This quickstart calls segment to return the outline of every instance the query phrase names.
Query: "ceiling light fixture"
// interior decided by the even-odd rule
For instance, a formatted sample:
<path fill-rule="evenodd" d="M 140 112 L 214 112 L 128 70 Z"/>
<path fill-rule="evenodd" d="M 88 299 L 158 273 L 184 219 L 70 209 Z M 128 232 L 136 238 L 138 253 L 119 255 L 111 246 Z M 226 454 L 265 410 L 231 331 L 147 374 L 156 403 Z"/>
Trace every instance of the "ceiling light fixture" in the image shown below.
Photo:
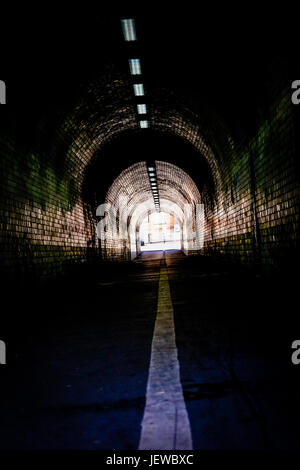
<path fill-rule="evenodd" d="M 135 41 L 137 40 L 136 36 L 135 25 L 135 20 L 133 19 L 122 19 L 121 22 L 123 33 L 125 41 Z"/>

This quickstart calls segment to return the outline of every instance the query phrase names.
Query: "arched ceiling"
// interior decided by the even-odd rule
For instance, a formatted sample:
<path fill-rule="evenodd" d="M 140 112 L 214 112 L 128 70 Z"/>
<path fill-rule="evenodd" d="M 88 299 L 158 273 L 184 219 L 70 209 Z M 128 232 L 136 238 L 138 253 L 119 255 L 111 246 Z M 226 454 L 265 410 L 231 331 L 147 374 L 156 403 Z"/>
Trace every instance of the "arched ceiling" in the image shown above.
<path fill-rule="evenodd" d="M 150 129 L 140 129 L 138 117 L 136 113 L 136 101 L 132 91 L 132 84 L 128 78 L 118 75 L 118 78 L 108 82 L 106 78 L 89 85 L 88 92 L 62 124 L 60 132 L 64 139 L 70 143 L 67 158 L 71 165 L 76 164 L 77 170 L 77 178 L 79 182 L 83 180 L 85 169 L 103 146 L 123 133 L 134 131 L 145 134 Z M 208 126 L 204 124 L 203 118 L 190 111 L 171 101 L 157 104 L 158 98 L 153 91 L 151 96 L 144 97 L 150 110 L 148 118 L 151 130 L 175 135 L 190 143 L 208 161 L 216 188 L 220 177 L 218 167 L 218 159 L 221 155 L 216 155 L 209 143 Z"/>
<path fill-rule="evenodd" d="M 148 175 L 146 162 L 139 162 L 124 170 L 114 181 L 107 193 L 105 203 L 110 204 L 116 208 L 122 207 L 121 213 L 126 204 L 128 220 L 132 230 L 135 230 L 136 225 L 140 223 L 147 213 L 155 209 L 150 183 Z M 196 204 L 201 204 L 201 199 L 200 194 L 196 185 L 189 175 L 177 166 L 166 162 L 155 161 L 157 180 L 161 202 L 161 210 L 168 213 L 174 213 L 182 222 L 186 204 L 190 205 L 194 208 Z"/>
<path fill-rule="evenodd" d="M 82 183 L 84 169 L 103 145 L 125 131 L 138 130 L 136 106 L 132 91 L 132 79 L 128 72 L 128 57 L 137 55 L 142 59 L 150 125 L 152 129 L 177 135 L 190 142 L 206 157 L 216 181 L 218 174 L 218 161 L 223 158 L 222 152 L 228 143 L 252 134 L 252 128 L 262 116 L 270 95 L 268 88 L 272 75 L 272 64 L 276 63 L 277 71 L 291 69 L 280 65 L 282 57 L 288 58 L 289 44 L 293 43 L 287 34 L 279 35 L 284 18 L 281 10 L 278 23 L 272 17 L 272 22 L 260 12 L 239 10 L 234 7 L 234 16 L 227 5 L 217 11 L 201 4 L 201 12 L 183 8 L 166 11 L 146 8 L 136 10 L 115 6 L 109 11 L 101 6 L 83 9 L 74 5 L 65 12 L 35 7 L 34 16 L 26 4 L 26 10 L 16 18 L 13 11 L 13 22 L 23 38 L 22 43 L 12 47 L 7 55 L 4 50 L 1 58 L 3 70 L 10 70 L 10 60 L 28 71 L 20 84 L 17 77 L 2 77 L 9 82 L 7 114 L 12 113 L 12 121 L 6 118 L 3 124 L 10 132 L 17 133 L 18 140 L 37 141 L 37 145 L 44 146 L 46 151 L 53 135 L 64 142 L 68 154 L 67 164 L 74 167 L 73 178 Z M 119 20 L 129 15 L 136 18 L 138 39 L 135 45 L 124 44 Z M 269 47 L 267 53 L 261 46 L 262 38 Z M 238 13 L 248 21 L 236 21 Z M 32 111 L 29 120 L 27 110 L 28 102 Z M 43 138 L 36 130 L 43 127 Z M 14 107 L 18 107 L 18 113 L 14 117 Z"/>
<path fill-rule="evenodd" d="M 170 194 L 175 191 L 172 197 L 183 198 L 189 202 L 196 198 L 187 187 L 181 187 L 182 180 L 177 176 L 176 168 L 178 167 L 188 175 L 193 175 L 193 180 L 198 192 L 203 191 L 203 185 L 209 186 L 212 194 L 214 193 L 214 181 L 211 168 L 206 158 L 196 149 L 194 145 L 179 137 L 169 132 L 154 131 L 153 129 L 146 129 L 146 133 L 138 129 L 134 131 L 121 133 L 119 137 L 113 139 L 96 152 L 90 163 L 86 168 L 83 189 L 83 199 L 91 205 L 94 209 L 105 200 L 108 191 L 114 181 L 119 181 L 120 175 L 126 175 L 129 168 L 142 161 L 147 163 L 157 161 L 157 181 L 162 197 L 168 199 Z M 140 187 L 150 187 L 148 178 L 145 173 L 145 164 L 137 179 L 133 178 L 132 184 L 136 189 L 136 180 L 140 180 Z M 167 166 L 161 169 L 162 161 L 167 162 Z M 135 196 L 138 200 L 140 196 L 139 192 Z M 180 195 L 183 190 L 185 195 Z M 131 180 L 126 186 L 130 186 Z M 148 196 L 144 195 L 145 201 Z"/>
<path fill-rule="evenodd" d="M 258 115 L 268 95 L 268 88 L 274 62 L 283 58 L 290 59 L 290 66 L 286 70 L 296 66 L 293 47 L 297 42 L 297 15 L 293 15 L 290 9 L 273 5 L 266 12 L 252 4 L 248 6 L 203 4 L 198 8 L 181 6 L 177 8 L 149 7 L 133 7 L 113 5 L 106 7 L 102 4 L 84 7 L 80 4 L 63 9 L 27 4 L 23 8 L 19 4 L 17 16 L 13 7 L 9 12 L 3 7 L 2 16 L 4 20 L 1 30 L 4 45 L 6 38 L 14 34 L 13 26 L 23 40 L 11 44 L 9 50 L 2 48 L 1 60 L 2 70 L 7 72 L 6 80 L 11 79 L 10 94 L 10 104 L 26 105 L 30 101 L 31 107 L 41 110 L 51 107 L 62 110 L 78 101 L 83 87 L 94 79 L 106 75 L 108 70 L 114 67 L 121 72 L 127 69 L 128 50 L 122 41 L 120 17 L 134 17 L 137 21 L 138 45 L 130 52 L 137 52 L 143 58 L 148 88 L 172 89 L 177 97 L 184 96 L 184 101 L 188 107 L 197 100 L 216 109 L 232 132 L 238 129 L 247 130 L 252 117 Z M 18 82 L 18 77 L 9 77 L 10 63 L 18 63 L 19 68 L 27 71 L 22 76 L 22 83 Z M 5 29 L 6 23 L 10 25 L 9 35 Z"/>

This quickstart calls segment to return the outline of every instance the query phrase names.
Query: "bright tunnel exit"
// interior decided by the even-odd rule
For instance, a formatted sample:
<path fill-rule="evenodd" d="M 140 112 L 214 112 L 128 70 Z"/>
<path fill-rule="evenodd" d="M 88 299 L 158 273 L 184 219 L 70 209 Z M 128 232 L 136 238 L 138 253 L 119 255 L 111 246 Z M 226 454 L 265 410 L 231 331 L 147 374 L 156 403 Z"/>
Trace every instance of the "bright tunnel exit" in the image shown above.
<path fill-rule="evenodd" d="M 174 215 L 164 212 L 155 212 L 153 213 L 148 213 L 144 219 L 140 227 L 140 237 L 141 251 L 169 250 L 176 249 L 181 249 L 182 243 L 182 232 L 180 226 L 176 221 Z"/>

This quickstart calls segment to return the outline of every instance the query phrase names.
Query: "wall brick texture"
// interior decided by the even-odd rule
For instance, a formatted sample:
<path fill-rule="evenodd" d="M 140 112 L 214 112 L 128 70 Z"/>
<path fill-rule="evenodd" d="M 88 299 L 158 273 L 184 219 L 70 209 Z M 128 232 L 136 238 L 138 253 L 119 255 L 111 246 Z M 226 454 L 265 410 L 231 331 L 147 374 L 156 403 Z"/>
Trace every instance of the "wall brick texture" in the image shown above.
<path fill-rule="evenodd" d="M 133 100 L 128 90 L 130 84 L 120 76 L 109 85 L 105 82 L 90 87 L 87 94 L 72 112 L 61 118 L 55 130 L 49 134 L 47 122 L 37 129 L 35 141 L 29 147 L 21 145 L 16 134 L 0 139 L 1 190 L 0 211 L 1 273 L 3 279 L 22 279 L 48 277 L 63 273 L 75 264 L 99 257 L 95 211 L 82 197 L 82 185 L 85 171 L 96 151 L 101 157 L 101 146 L 128 129 L 138 129 Z M 151 118 L 151 128 L 174 134 L 190 142 L 208 161 L 214 183 L 214 191 L 205 185 L 199 200 L 205 204 L 205 242 L 203 253 L 222 257 L 266 269 L 283 269 L 293 262 L 299 239 L 299 189 L 296 139 L 295 110 L 291 104 L 289 89 L 279 93 L 257 133 L 247 142 L 237 143 L 225 132 L 216 145 L 207 136 L 195 114 L 181 113 L 179 108 L 155 108 Z M 180 201 L 179 185 L 187 200 L 196 200 L 192 178 L 182 183 L 175 167 L 168 166 L 168 178 L 161 177 L 162 197 Z M 129 175 L 126 187 L 132 206 L 150 197 L 149 182 L 143 173 Z M 109 259 L 129 260 L 129 247 L 123 240 L 111 239 L 102 254 Z M 118 196 L 111 191 L 106 198 L 112 202 Z"/>

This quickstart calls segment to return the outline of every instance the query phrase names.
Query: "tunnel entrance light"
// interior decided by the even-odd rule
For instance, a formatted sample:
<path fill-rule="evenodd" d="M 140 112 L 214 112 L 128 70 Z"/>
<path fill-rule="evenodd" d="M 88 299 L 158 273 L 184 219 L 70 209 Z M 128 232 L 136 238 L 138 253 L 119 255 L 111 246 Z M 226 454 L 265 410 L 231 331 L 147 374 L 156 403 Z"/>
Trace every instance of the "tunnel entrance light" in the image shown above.
<path fill-rule="evenodd" d="M 135 25 L 135 20 L 133 19 L 122 19 L 121 22 L 123 33 L 125 41 L 135 41 L 137 40 L 136 36 Z"/>
<path fill-rule="evenodd" d="M 151 251 L 175 249 L 181 249 L 181 243 L 182 233 L 179 225 L 174 222 L 178 219 L 170 212 L 160 211 L 158 206 L 154 206 L 156 210 L 146 216 L 140 226 L 140 235 L 139 239 L 144 242 L 141 247 L 141 251 Z M 175 227 L 179 227 L 177 231 Z"/>
<path fill-rule="evenodd" d="M 143 84 L 135 84 L 133 85 L 134 89 L 134 92 L 135 96 L 144 96 L 144 88 Z"/>
<path fill-rule="evenodd" d="M 130 71 L 132 75 L 141 75 L 141 67 L 140 60 L 138 59 L 129 59 L 129 63 Z"/>
<path fill-rule="evenodd" d="M 138 104 L 137 106 L 137 110 L 138 114 L 145 114 L 147 113 L 147 109 L 145 104 Z"/>
<path fill-rule="evenodd" d="M 143 128 L 148 128 L 149 127 L 148 122 L 149 121 L 140 121 L 140 127 Z"/>

